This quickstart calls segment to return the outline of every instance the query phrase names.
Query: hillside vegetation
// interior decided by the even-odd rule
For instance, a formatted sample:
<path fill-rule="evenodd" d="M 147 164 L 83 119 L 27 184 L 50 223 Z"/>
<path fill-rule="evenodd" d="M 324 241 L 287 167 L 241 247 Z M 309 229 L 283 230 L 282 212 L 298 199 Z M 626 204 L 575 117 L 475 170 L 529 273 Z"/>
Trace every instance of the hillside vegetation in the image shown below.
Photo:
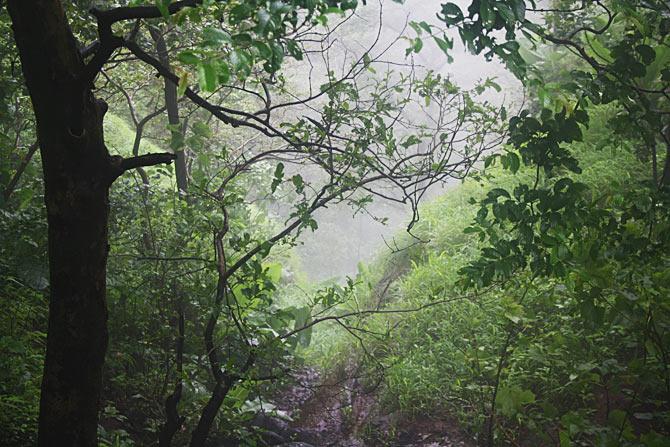
<path fill-rule="evenodd" d="M 357 324 L 365 348 L 355 356 L 370 368 L 369 381 L 383 371 L 385 384 L 377 390 L 384 414 L 399 412 L 401 419 L 419 420 L 455 417 L 476 439 L 485 440 L 492 429 L 497 443 L 532 445 L 666 445 L 668 374 L 667 366 L 668 320 L 667 292 L 670 285 L 670 258 L 665 233 L 651 256 L 617 256 L 597 263 L 592 256 L 594 238 L 569 240 L 570 252 L 559 253 L 560 247 L 551 254 L 564 262 L 565 272 L 560 277 L 536 278 L 523 271 L 476 292 L 464 292 L 460 286 L 463 268 L 478 258 L 483 244 L 471 226 L 480 208 L 479 203 L 493 188 L 509 188 L 534 181 L 535 172 L 525 167 L 514 174 L 492 165 L 477 179 L 468 180 L 421 209 L 422 219 L 413 232 L 417 240 L 405 236 L 399 246 L 408 248 L 383 257 L 358 276 L 357 300 L 392 310 L 423 308 L 417 312 L 377 315 Z M 616 111 L 609 106 L 592 109 L 591 122 L 582 142 L 571 144 L 569 148 L 585 171 L 568 177 L 585 184 L 591 211 L 620 216 L 638 204 L 631 202 L 651 180 L 645 163 L 634 154 L 631 141 L 609 141 L 606 125 Z M 348 334 L 335 344 L 327 331 L 313 353 L 331 368 L 339 359 L 348 358 L 352 340 Z M 626 245 L 649 230 L 633 220 L 626 222 Z M 614 246 L 599 246 L 602 253 L 613 253 Z M 371 427 L 369 436 L 382 436 Z M 552 186 L 556 182 L 549 178 L 542 180 Z"/>

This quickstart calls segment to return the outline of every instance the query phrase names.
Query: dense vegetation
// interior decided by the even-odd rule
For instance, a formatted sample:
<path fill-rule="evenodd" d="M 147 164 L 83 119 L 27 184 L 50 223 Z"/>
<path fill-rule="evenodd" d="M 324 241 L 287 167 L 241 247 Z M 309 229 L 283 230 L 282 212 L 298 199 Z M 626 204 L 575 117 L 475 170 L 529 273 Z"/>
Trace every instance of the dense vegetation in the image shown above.
<path fill-rule="evenodd" d="M 370 370 L 370 381 L 380 368 L 385 371 L 385 385 L 381 393 L 384 411 L 414 420 L 454 417 L 476 437 L 486 444 L 491 429 L 496 445 L 664 445 L 667 425 L 667 308 L 661 303 L 667 295 L 667 245 L 653 258 L 647 254 L 631 265 L 624 257 L 597 265 L 590 256 L 594 241 L 591 237 L 562 255 L 569 267 L 564 276 L 540 280 L 529 273 L 516 273 L 512 278 L 475 292 L 465 293 L 458 287 L 464 269 L 477 258 L 483 245 L 470 226 L 480 207 L 470 199 L 484 200 L 493 187 L 511 189 L 521 182 L 534 182 L 534 171 L 522 168 L 515 176 L 493 168 L 489 180 L 469 181 L 424 208 L 415 234 L 428 242 L 380 260 L 362 275 L 358 300 L 382 301 L 395 309 L 414 309 L 429 305 L 418 313 L 370 318 L 358 328 L 375 335 L 363 336 L 367 351 L 359 354 Z M 576 177 L 589 189 L 589 196 L 601 211 L 623 213 L 650 179 L 645 164 L 630 151 L 631 145 L 606 143 L 608 132 L 600 132 L 615 112 L 610 107 L 592 109 L 592 124 L 583 141 L 569 146 L 585 171 Z M 335 363 L 349 348 L 350 340 L 343 339 L 318 355 Z M 381 295 L 370 285 L 405 272 Z M 370 437 L 383 436 L 384 432 L 372 426 Z M 603 251 L 613 252 L 612 247 L 601 247 Z"/>
<path fill-rule="evenodd" d="M 379 11 L 355 1 L 154 1 L 77 2 L 11 0 L 0 3 L 0 180 L 3 192 L 0 202 L 0 435 L 3 445 L 275 445 L 295 440 L 321 445 L 437 445 L 435 436 L 457 438 L 466 445 L 670 446 L 670 47 L 670 5 L 663 1 L 475 1 L 467 5 L 442 4 L 435 23 L 415 22 L 387 43 L 377 34 L 368 44 L 351 14 L 384 20 Z M 318 211 L 330 205 L 370 214 L 375 200 L 409 204 L 408 228 L 354 277 L 314 285 L 306 279 L 296 247 L 304 234 L 319 227 Z M 484 99 L 501 87 L 488 78 L 467 91 L 443 75 L 414 66 L 412 57 L 435 45 L 446 61 L 458 57 L 458 39 L 472 53 L 499 60 L 523 83 L 527 98 L 519 114 Z M 431 185 L 447 180 L 462 180 L 430 203 L 418 204 Z M 345 35 L 364 46 L 360 54 L 336 47 Z M 308 239 L 326 260 L 336 249 Z"/>

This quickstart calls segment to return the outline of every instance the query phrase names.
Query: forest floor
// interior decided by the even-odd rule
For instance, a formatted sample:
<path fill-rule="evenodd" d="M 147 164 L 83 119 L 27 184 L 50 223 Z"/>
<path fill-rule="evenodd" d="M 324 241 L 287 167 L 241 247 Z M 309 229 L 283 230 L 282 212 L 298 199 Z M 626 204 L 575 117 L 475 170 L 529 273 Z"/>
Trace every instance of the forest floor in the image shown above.
<path fill-rule="evenodd" d="M 369 446 L 444 447 L 471 447 L 476 444 L 459 428 L 458 422 L 446 416 L 433 419 L 410 419 L 397 412 L 386 413 L 379 399 L 380 385 L 364 385 L 369 379 L 362 380 L 356 373 L 356 368 L 346 368 L 323 377 L 314 368 L 305 368 L 295 377 L 296 383 L 277 396 L 277 409 L 284 418 L 268 417 L 259 422 L 267 431 L 264 437 L 267 444 L 297 447 L 364 447 Z"/>

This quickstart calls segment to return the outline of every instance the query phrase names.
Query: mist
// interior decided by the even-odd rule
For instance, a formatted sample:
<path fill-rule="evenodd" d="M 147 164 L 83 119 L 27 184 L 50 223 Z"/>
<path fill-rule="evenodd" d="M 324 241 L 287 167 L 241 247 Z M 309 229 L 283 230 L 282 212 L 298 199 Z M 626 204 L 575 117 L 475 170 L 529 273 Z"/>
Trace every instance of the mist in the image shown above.
<path fill-rule="evenodd" d="M 501 87 L 500 92 L 490 89 L 479 99 L 498 105 L 514 106 L 522 96 L 522 85 L 498 60 L 486 61 L 484 57 L 466 52 L 455 30 L 448 30 L 446 35 L 454 40 L 453 61 L 449 64 L 447 57 L 428 35 L 423 34 L 424 47 L 418 54 L 404 55 L 409 41 L 400 36 L 416 37 L 416 32 L 409 26 L 409 22 L 426 22 L 431 25 L 441 26 L 435 14 L 440 10 L 441 0 L 409 0 L 401 4 L 388 0 L 378 2 L 369 2 L 336 30 L 333 37 L 331 53 L 338 66 L 346 66 L 346 60 L 360 56 L 377 40 L 376 48 L 389 48 L 383 56 L 391 71 L 407 73 L 413 69 L 421 73 L 432 71 L 450 79 L 461 88 L 470 89 L 480 81 L 492 77 Z M 345 204 L 337 204 L 318 211 L 315 215 L 318 225 L 318 230 L 305 232 L 299 237 L 297 250 L 302 270 L 309 281 L 339 280 L 356 274 L 359 263 L 369 262 L 377 256 L 396 248 L 394 238 L 406 230 L 413 212 L 410 206 L 375 197 L 375 201 L 363 210 L 355 210 Z M 307 68 L 304 64 L 288 68 L 296 89 L 309 83 L 308 76 L 317 79 L 325 74 L 325 63 L 317 61 Z M 455 178 L 432 186 L 423 198 L 423 203 L 438 196 L 459 183 Z"/>

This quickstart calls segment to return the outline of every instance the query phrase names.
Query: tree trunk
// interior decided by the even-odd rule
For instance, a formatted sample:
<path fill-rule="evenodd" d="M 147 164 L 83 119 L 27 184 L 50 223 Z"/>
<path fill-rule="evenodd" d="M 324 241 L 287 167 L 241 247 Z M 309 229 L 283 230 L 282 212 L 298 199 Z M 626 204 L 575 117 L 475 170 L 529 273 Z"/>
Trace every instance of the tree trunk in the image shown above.
<path fill-rule="evenodd" d="M 176 345 L 176 382 L 174 390 L 166 399 L 164 405 L 166 413 L 166 420 L 161 429 L 159 435 L 159 447 L 167 447 L 171 446 L 174 435 L 182 428 L 185 418 L 179 415 L 178 406 L 182 395 L 183 387 L 183 382 L 182 378 L 183 372 L 183 359 L 185 324 L 184 313 L 180 303 L 180 308 L 178 312 L 178 335 Z"/>
<path fill-rule="evenodd" d="M 60 0 L 9 0 L 8 7 L 25 78 L 35 113 L 43 166 L 48 227 L 48 243 L 50 278 L 50 297 L 47 344 L 40 405 L 38 446 L 97 446 L 97 423 L 102 381 L 102 367 L 107 346 L 106 271 L 108 231 L 108 189 L 114 178 L 114 166 L 103 141 L 102 122 L 106 104 L 96 101 L 91 92 L 91 83 L 83 74 L 84 64 L 66 19 Z"/>
<path fill-rule="evenodd" d="M 666 154 L 664 168 L 660 182 L 660 187 L 664 187 L 670 183 L 670 142 L 666 146 Z M 668 126 L 668 141 L 670 141 L 670 126 Z"/>
<path fill-rule="evenodd" d="M 177 85 L 169 79 L 165 78 L 164 83 L 164 94 L 165 104 L 168 115 L 168 122 L 171 128 L 172 142 L 176 157 L 175 162 L 175 173 L 178 190 L 182 193 L 188 192 L 188 178 L 186 156 L 183 147 L 183 129 L 180 128 L 179 107 L 178 102 Z M 155 43 L 158 57 L 162 65 L 168 69 L 171 67 L 168 49 L 164 36 L 161 30 L 150 27 L 150 33 Z M 179 145 L 175 144 L 179 141 Z"/>
<path fill-rule="evenodd" d="M 205 406 L 200 416 L 198 423 L 191 436 L 190 447 L 204 447 L 206 441 L 217 414 L 226 396 L 230 390 L 234 382 L 232 378 L 226 378 L 216 384 L 209 400 Z"/>

